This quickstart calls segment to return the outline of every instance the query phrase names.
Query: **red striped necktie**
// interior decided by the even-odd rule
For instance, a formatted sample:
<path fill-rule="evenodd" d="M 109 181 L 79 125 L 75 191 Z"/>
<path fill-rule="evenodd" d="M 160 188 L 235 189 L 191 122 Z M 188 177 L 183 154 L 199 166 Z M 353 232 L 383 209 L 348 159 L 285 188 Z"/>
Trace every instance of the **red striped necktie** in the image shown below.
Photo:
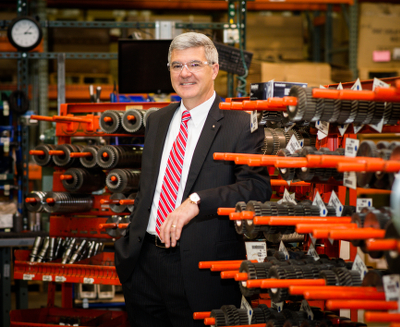
<path fill-rule="evenodd" d="M 180 129 L 177 137 L 174 142 L 169 156 L 161 190 L 159 203 L 157 212 L 156 229 L 157 234 L 160 235 L 160 227 L 165 220 L 168 214 L 174 210 L 176 202 L 182 171 L 186 147 L 188 135 L 188 122 L 191 117 L 189 111 L 185 110 L 182 114 Z"/>

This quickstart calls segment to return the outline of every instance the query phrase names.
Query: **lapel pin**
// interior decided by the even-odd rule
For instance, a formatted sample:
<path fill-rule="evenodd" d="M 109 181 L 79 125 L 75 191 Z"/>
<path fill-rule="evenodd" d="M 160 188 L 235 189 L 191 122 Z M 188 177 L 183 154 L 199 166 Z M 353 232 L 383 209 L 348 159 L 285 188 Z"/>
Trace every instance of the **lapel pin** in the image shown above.
<path fill-rule="evenodd" d="M 212 129 L 215 129 L 215 125 L 212 125 Z"/>

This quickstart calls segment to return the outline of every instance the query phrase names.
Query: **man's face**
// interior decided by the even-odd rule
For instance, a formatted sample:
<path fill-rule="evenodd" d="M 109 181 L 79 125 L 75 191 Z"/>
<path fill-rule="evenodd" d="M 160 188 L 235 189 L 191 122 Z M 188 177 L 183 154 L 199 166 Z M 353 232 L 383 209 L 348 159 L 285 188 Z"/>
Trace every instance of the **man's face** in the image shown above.
<path fill-rule="evenodd" d="M 210 98 L 214 91 L 214 82 L 219 70 L 219 64 L 210 65 L 206 64 L 200 71 L 193 73 L 188 70 L 186 66 L 183 66 L 182 70 L 178 73 L 171 71 L 170 73 L 172 85 L 175 91 L 182 99 L 187 109 L 192 109 Z M 185 64 L 195 60 L 197 61 L 206 62 L 205 52 L 203 47 L 196 47 L 194 48 L 190 48 L 183 50 L 173 50 L 171 54 L 171 60 L 170 64 L 177 63 Z"/>

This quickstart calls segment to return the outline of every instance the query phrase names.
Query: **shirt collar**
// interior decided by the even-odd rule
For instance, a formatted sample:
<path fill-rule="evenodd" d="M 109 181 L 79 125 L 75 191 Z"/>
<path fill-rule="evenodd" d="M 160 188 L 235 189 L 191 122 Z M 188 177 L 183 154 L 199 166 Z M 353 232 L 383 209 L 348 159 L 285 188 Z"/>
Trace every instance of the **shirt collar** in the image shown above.
<path fill-rule="evenodd" d="M 208 114 L 215 99 L 216 95 L 215 90 L 213 94 L 208 100 L 207 100 L 198 106 L 194 108 L 189 111 L 191 115 L 191 119 L 195 126 L 196 126 L 204 121 Z M 183 103 L 183 101 L 181 101 L 180 110 L 180 114 L 182 117 L 182 113 L 186 110 L 187 110 Z"/>

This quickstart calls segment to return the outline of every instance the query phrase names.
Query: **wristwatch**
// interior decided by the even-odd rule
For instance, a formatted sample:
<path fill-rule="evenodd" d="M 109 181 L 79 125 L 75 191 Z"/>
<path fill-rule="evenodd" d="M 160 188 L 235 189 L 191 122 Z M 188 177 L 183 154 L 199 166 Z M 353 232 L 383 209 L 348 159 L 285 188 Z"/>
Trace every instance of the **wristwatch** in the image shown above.
<path fill-rule="evenodd" d="M 191 203 L 198 205 L 200 204 L 201 200 L 198 194 L 196 193 L 191 193 L 193 194 L 189 195 L 189 199 Z"/>

